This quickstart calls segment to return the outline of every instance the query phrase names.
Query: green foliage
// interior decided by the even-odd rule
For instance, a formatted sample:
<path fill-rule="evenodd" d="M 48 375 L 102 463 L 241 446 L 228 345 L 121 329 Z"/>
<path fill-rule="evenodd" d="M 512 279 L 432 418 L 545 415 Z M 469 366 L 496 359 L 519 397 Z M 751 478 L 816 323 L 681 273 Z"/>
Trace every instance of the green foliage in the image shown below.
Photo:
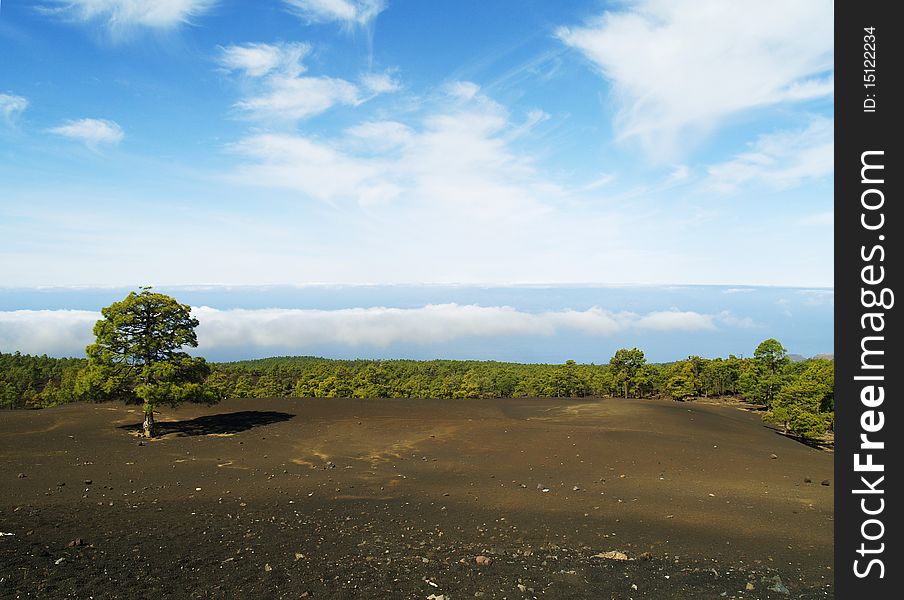
<path fill-rule="evenodd" d="M 626 349 L 618 349 L 609 362 L 609 366 L 612 372 L 612 385 L 623 390 L 624 398 L 627 398 L 629 390 L 637 390 L 639 382 L 637 377 L 639 372 L 646 362 L 644 354 L 641 350 L 634 348 L 630 350 Z"/>
<path fill-rule="evenodd" d="M 665 392 L 671 397 L 677 400 L 683 400 L 697 394 L 697 376 L 692 362 L 688 361 L 683 361 L 674 365 L 670 370 L 670 375 L 666 383 Z"/>
<path fill-rule="evenodd" d="M 7 354 L 0 352 L 0 408 L 38 408 L 52 406 L 76 400 L 75 384 L 76 376 L 85 363 L 84 359 L 24 355 L 19 353 Z"/>
<path fill-rule="evenodd" d="M 708 359 L 695 356 L 669 364 L 649 364 L 639 349 L 619 349 L 606 365 L 580 364 L 570 360 L 562 364 L 524 364 L 489 361 L 334 360 L 312 357 L 280 357 L 209 365 L 178 350 L 173 340 L 194 341 L 194 323 L 185 307 L 171 299 L 163 304 L 181 332 L 168 343 L 145 344 L 119 336 L 109 346 L 119 348 L 152 348 L 155 356 L 164 357 L 145 368 L 140 355 L 121 353 L 119 361 L 103 362 L 97 359 L 114 355 L 108 347 L 89 347 L 90 363 L 77 359 L 59 359 L 0 353 L 0 407 L 47 407 L 76 399 L 116 399 L 153 405 L 241 397 L 316 397 L 485 398 L 538 397 L 665 396 L 678 399 L 739 394 L 745 401 L 768 405 L 767 419 L 776 421 L 798 436 L 817 436 L 832 426 L 834 405 L 834 362 L 823 358 L 791 363 L 783 346 L 772 338 L 761 343 L 751 358 Z M 130 331 L 135 332 L 135 322 L 114 314 L 123 309 L 120 302 L 107 309 L 113 318 L 132 324 Z M 133 302 L 140 304 L 141 294 L 132 294 Z M 165 332 L 167 327 L 158 325 L 154 332 Z M 104 335 L 110 328 L 99 328 Z"/>
<path fill-rule="evenodd" d="M 101 310 L 103 318 L 93 327 L 97 341 L 86 348 L 88 360 L 85 369 L 80 373 L 76 386 L 78 392 L 86 398 L 97 401 L 118 400 L 131 404 L 143 404 L 145 415 L 152 415 L 156 405 L 174 406 L 186 401 L 211 403 L 218 398 L 203 382 L 211 370 L 203 358 L 190 356 L 181 348 L 198 346 L 194 329 L 199 322 L 190 315 L 190 307 L 179 303 L 171 297 L 142 288 L 140 293 L 132 292 L 123 300 Z"/>

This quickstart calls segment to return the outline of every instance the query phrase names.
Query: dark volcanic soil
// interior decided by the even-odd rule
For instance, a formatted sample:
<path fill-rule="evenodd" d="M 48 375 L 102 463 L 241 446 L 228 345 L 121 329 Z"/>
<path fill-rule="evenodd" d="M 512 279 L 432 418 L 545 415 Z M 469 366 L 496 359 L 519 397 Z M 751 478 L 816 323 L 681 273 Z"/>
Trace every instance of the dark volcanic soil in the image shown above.
<path fill-rule="evenodd" d="M 230 400 L 213 407 L 189 406 L 160 414 L 163 437 L 140 445 L 136 436 L 137 411 L 117 405 L 71 405 L 49 410 L 0 412 L 0 598 L 444 598 L 576 598 L 611 599 L 832 598 L 832 455 L 794 442 L 763 426 L 758 416 L 735 407 L 648 400 L 279 400 Z M 629 561 L 593 556 L 610 551 L 624 552 Z"/>

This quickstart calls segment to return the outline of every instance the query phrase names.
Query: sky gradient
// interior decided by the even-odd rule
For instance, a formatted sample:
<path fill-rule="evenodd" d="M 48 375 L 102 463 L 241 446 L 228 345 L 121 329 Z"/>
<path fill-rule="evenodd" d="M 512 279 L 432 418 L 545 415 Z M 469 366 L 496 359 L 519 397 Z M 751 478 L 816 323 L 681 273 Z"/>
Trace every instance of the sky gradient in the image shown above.
<path fill-rule="evenodd" d="M 670 285 L 814 289 L 830 297 L 833 284 L 833 5 L 828 1 L 729 3 L 713 0 L 647 0 L 619 2 L 332 0 L 160 0 L 3 0 L 0 4 L 0 286 L 10 291 L 54 287 L 342 285 L 357 309 L 402 308 L 400 298 L 375 292 L 403 284 L 447 291 L 406 309 L 445 306 L 444 319 L 463 305 L 494 311 L 519 306 L 517 294 L 494 300 L 474 290 L 531 284 L 557 288 L 640 285 L 654 304 L 640 312 L 625 297 L 607 294 L 591 303 L 533 305 L 532 312 L 600 309 L 583 325 L 549 325 L 555 338 L 579 340 L 606 326 L 627 342 L 650 313 L 701 313 L 713 339 L 758 315 L 728 301 L 715 308 L 651 291 Z M 509 323 L 511 315 L 459 313 L 432 327 L 460 327 L 461 322 Z M 486 337 L 506 358 L 515 358 L 515 332 Z M 326 337 L 317 345 L 347 355 L 355 343 Z M 303 294 L 297 304 L 231 308 L 317 309 Z M 463 347 L 436 338 L 435 352 L 458 355 Z M 379 349 L 402 355 L 412 334 Z M 830 353 L 831 335 L 805 347 Z M 9 318 L 0 321 L 0 343 L 11 339 Z M 338 312 L 341 324 L 360 317 Z M 77 295 L 63 309 L 80 309 Z M 650 343 L 678 350 L 664 338 Z M 831 330 L 831 311 L 820 326 Z M 39 303 L 14 310 L 43 310 Z"/>

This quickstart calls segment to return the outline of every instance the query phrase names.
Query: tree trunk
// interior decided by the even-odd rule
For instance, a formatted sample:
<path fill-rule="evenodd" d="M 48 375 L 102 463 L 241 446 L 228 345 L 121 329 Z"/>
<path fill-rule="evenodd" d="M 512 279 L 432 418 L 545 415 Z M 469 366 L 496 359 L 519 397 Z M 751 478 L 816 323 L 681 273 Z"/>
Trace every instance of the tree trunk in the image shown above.
<path fill-rule="evenodd" d="M 153 409 L 149 406 L 145 406 L 144 414 L 143 431 L 145 438 L 152 438 L 154 435 L 154 420 Z"/>

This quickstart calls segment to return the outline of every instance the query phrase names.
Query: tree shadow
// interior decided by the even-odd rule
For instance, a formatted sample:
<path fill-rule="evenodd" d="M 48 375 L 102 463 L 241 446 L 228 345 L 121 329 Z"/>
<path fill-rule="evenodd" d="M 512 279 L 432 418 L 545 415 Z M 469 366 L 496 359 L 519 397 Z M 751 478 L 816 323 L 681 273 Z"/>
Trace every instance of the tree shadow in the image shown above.
<path fill-rule="evenodd" d="M 795 434 L 790 432 L 786 433 L 778 428 L 767 425 L 765 427 L 772 430 L 776 434 L 812 448 L 826 451 L 834 449 L 834 441 L 825 439 L 813 438 L 809 438 Z"/>
<path fill-rule="evenodd" d="M 156 421 L 155 426 L 155 436 L 160 437 L 171 435 L 178 437 L 239 433 L 259 426 L 263 426 L 286 421 L 292 419 L 296 415 L 275 411 L 240 411 L 236 412 L 202 416 L 193 419 L 178 421 Z M 138 433 L 142 432 L 142 423 L 118 426 L 119 428 Z"/>

